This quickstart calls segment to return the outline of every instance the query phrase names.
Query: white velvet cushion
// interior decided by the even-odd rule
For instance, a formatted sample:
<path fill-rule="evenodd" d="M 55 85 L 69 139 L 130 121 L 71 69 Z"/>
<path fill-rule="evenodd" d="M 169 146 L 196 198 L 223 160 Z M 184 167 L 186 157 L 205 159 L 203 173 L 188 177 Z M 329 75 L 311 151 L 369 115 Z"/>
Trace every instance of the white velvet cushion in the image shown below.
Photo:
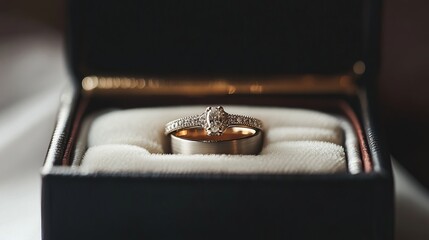
<path fill-rule="evenodd" d="M 262 151 L 258 156 L 244 155 L 191 155 L 169 154 L 164 153 L 168 143 L 163 133 L 165 123 L 180 117 L 202 113 L 205 109 L 204 105 L 203 106 L 177 107 L 147 108 L 124 110 L 116 110 L 99 115 L 90 123 L 88 135 L 88 148 L 80 164 L 81 170 L 91 172 L 135 172 L 158 173 L 194 173 L 198 172 L 213 173 L 331 173 L 347 171 L 347 158 L 350 173 L 356 173 L 361 171 L 361 165 L 356 137 L 349 123 L 342 118 L 320 112 L 302 109 L 236 106 L 226 106 L 225 110 L 230 113 L 252 116 L 263 120 L 265 133 L 264 146 Z M 343 147 L 347 147 L 347 154 Z"/>

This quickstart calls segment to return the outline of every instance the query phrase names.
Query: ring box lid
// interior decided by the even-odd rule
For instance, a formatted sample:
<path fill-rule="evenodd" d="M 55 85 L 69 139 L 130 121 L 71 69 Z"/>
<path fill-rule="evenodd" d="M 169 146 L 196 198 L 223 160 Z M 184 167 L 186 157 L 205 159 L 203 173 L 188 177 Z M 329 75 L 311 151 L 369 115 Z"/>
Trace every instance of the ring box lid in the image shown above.
<path fill-rule="evenodd" d="M 70 1 L 68 44 L 68 53 L 71 70 L 75 80 L 80 81 L 86 76 L 94 75 L 125 76 L 203 76 L 207 77 L 289 75 L 316 74 L 322 75 L 343 74 L 351 74 L 357 62 L 364 66 L 367 72 L 376 72 L 378 59 L 378 20 L 379 0 L 323 0 L 319 1 L 305 0 L 276 0 L 272 1 L 254 0 L 189 0 L 185 1 L 173 0 L 124 0 L 120 2 L 108 0 L 102 2 L 82 0 Z"/>

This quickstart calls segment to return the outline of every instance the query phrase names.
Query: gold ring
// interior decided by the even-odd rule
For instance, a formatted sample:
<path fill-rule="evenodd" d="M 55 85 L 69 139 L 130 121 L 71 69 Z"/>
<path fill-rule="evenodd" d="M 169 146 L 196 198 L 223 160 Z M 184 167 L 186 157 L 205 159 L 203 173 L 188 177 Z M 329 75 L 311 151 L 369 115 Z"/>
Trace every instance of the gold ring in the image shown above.
<path fill-rule="evenodd" d="M 165 135 L 170 135 L 172 153 L 191 154 L 258 154 L 262 147 L 263 134 L 262 129 L 262 122 L 256 118 L 240 115 L 230 114 L 224 111 L 221 105 L 216 107 L 209 107 L 201 114 L 177 119 L 166 124 L 165 129 Z"/>

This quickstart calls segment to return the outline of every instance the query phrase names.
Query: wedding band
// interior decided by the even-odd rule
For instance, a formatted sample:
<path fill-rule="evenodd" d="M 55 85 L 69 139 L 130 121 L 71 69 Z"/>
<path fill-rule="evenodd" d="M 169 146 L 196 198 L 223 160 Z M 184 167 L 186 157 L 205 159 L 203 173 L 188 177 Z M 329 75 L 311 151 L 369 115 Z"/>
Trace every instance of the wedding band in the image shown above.
<path fill-rule="evenodd" d="M 173 154 L 237 154 L 256 155 L 261 151 L 263 134 L 261 130 L 256 128 L 240 127 L 230 127 L 224 131 L 222 135 L 208 136 L 203 128 L 190 128 L 177 131 L 171 134 L 171 150 Z"/>
<path fill-rule="evenodd" d="M 166 124 L 165 129 L 165 135 L 169 135 L 171 139 L 171 149 L 172 153 L 189 154 L 257 154 L 261 151 L 262 145 L 262 122 L 258 119 L 246 116 L 231 114 L 226 113 L 221 105 L 216 107 L 208 107 L 205 112 L 199 115 L 191 116 L 177 119 Z"/>
<path fill-rule="evenodd" d="M 262 130 L 262 122 L 255 118 L 246 116 L 231 114 L 226 113 L 221 105 L 216 107 L 208 107 L 205 112 L 199 115 L 191 116 L 178 119 L 170 122 L 166 124 L 165 129 L 165 135 L 167 135 L 180 130 L 190 128 L 203 128 L 208 136 L 218 136 L 222 135 L 224 131 L 230 127 L 235 126 L 243 126 L 256 129 Z"/>

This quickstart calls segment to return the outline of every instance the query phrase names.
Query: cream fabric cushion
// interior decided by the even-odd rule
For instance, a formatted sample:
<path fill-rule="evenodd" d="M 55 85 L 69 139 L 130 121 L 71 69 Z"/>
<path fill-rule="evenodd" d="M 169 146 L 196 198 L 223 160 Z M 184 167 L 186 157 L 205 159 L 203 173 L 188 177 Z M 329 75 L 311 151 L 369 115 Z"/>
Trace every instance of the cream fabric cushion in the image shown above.
<path fill-rule="evenodd" d="M 342 118 L 324 113 L 310 110 L 271 107 L 225 106 L 225 110 L 230 113 L 255 117 L 263 121 L 265 134 L 263 150 L 259 155 L 192 155 L 170 154 L 164 153 L 168 143 L 167 138 L 163 135 L 165 123 L 178 118 L 204 112 L 205 106 L 170 107 L 115 110 L 101 114 L 87 121 L 88 135 L 82 132 L 80 139 L 87 139 L 88 148 L 81 161 L 77 158 L 78 164 L 81 170 L 89 172 L 133 172 L 156 173 L 195 173 L 199 172 L 210 173 L 329 173 L 346 172 L 348 168 L 351 173 L 357 173 L 361 171 L 361 163 L 355 134 L 349 123 Z"/>

